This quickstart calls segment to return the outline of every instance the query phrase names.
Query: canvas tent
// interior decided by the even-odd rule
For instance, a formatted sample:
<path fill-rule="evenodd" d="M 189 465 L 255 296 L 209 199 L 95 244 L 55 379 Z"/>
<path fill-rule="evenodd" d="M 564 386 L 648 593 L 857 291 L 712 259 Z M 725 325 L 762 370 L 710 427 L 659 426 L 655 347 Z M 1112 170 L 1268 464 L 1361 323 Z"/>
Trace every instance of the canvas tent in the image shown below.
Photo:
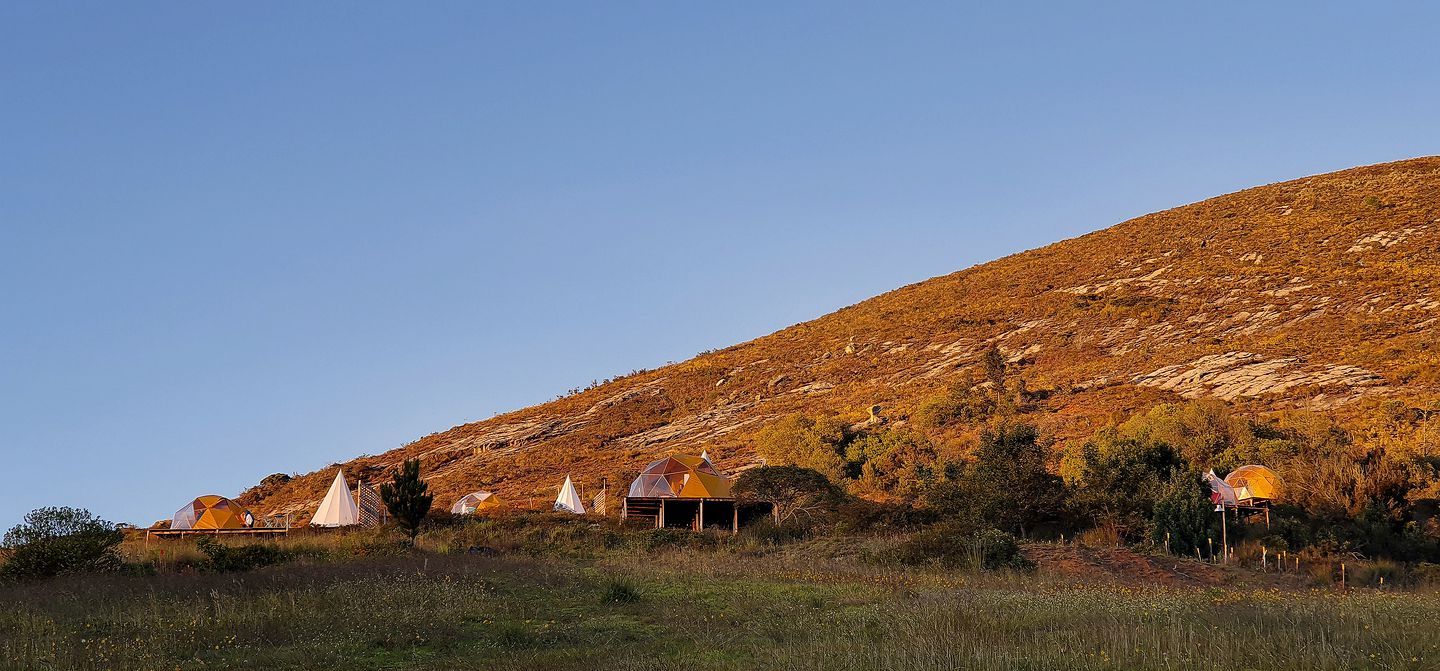
<path fill-rule="evenodd" d="M 489 511 L 493 511 L 501 507 L 502 503 L 501 499 L 491 491 L 480 490 L 463 496 L 453 504 L 450 510 L 451 514 L 462 515 L 481 514 Z"/>
<path fill-rule="evenodd" d="M 719 472 L 705 456 L 674 455 L 655 461 L 648 465 L 632 483 L 627 496 L 637 498 L 731 498 L 730 480 Z"/>
<path fill-rule="evenodd" d="M 1216 475 L 1212 469 L 1206 472 L 1203 477 L 1204 481 L 1208 484 L 1211 490 L 1211 501 L 1217 505 L 1217 511 L 1224 507 L 1233 507 L 1239 504 L 1235 489 Z"/>
<path fill-rule="evenodd" d="M 242 529 L 248 527 L 246 519 L 253 519 L 243 507 L 227 498 L 216 495 L 206 495 L 197 498 L 177 511 L 172 518 L 170 529 L 179 530 L 201 530 Z"/>
<path fill-rule="evenodd" d="M 568 512 L 576 514 L 585 514 L 586 511 L 583 503 L 580 498 L 571 478 L 567 474 L 567 477 L 554 504 L 553 509 L 558 512 Z"/>
<path fill-rule="evenodd" d="M 1283 484 L 1278 475 L 1268 468 L 1258 465 L 1246 465 L 1237 468 L 1226 476 L 1225 483 L 1234 489 L 1235 496 L 1238 500 L 1256 502 L 1273 500 L 1282 496 Z"/>
<path fill-rule="evenodd" d="M 337 473 L 327 493 L 312 517 L 311 526 L 333 527 L 357 525 L 359 521 L 359 510 L 343 475 L 343 470 L 337 469 Z"/>

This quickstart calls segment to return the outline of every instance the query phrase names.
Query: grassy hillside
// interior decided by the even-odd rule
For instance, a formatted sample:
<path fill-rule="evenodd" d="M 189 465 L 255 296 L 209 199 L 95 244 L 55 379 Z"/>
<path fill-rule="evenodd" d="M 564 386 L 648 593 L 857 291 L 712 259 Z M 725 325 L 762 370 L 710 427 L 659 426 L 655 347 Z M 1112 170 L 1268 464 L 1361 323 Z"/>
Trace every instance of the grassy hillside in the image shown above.
<path fill-rule="evenodd" d="M 722 468 L 735 469 L 756 462 L 755 434 L 792 413 L 835 414 L 844 422 L 862 422 L 873 405 L 891 426 L 910 424 L 947 454 L 962 455 L 974 441 L 976 422 L 924 427 L 912 417 L 924 403 L 965 380 L 984 380 L 981 359 L 992 346 L 1007 360 L 1009 375 L 1027 390 L 1018 412 L 1061 443 L 1087 436 L 1116 415 L 1179 399 L 1217 398 L 1249 414 L 1304 408 L 1343 418 L 1370 399 L 1397 398 L 1428 405 L 1440 389 L 1440 350 L 1433 335 L 1440 307 L 1440 158 L 1422 158 L 1348 170 L 1251 189 L 1134 219 L 1094 233 L 905 287 L 761 338 L 659 369 L 626 375 L 562 399 L 427 436 L 396 450 L 344 464 L 348 476 L 375 480 L 403 458 L 420 456 L 438 501 L 446 504 L 464 492 L 486 486 L 517 502 L 548 500 L 568 472 L 591 494 L 606 477 L 614 485 L 626 482 L 644 463 L 668 452 L 710 450 Z M 254 488 L 241 500 L 263 514 L 292 513 L 302 522 L 322 496 L 333 470 Z"/>

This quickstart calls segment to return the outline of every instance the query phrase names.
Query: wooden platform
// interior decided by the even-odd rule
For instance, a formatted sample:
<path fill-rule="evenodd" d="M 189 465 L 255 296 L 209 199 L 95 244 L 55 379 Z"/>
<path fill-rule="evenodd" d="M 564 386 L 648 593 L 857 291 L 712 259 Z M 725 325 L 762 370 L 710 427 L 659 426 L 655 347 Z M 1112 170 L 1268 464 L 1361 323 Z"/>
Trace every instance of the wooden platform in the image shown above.
<path fill-rule="evenodd" d="M 650 525 L 657 529 L 666 528 L 685 529 L 700 531 L 709 528 L 727 529 L 732 533 L 738 532 L 739 527 L 757 517 L 768 516 L 773 513 L 773 506 L 763 503 L 742 503 L 733 498 L 631 497 L 624 497 L 620 516 L 622 521 L 637 520 Z"/>
<path fill-rule="evenodd" d="M 145 529 L 147 541 L 150 537 L 162 538 L 181 538 L 189 536 L 281 536 L 288 535 L 289 529 L 283 528 L 255 527 L 256 528 L 229 529 Z"/>

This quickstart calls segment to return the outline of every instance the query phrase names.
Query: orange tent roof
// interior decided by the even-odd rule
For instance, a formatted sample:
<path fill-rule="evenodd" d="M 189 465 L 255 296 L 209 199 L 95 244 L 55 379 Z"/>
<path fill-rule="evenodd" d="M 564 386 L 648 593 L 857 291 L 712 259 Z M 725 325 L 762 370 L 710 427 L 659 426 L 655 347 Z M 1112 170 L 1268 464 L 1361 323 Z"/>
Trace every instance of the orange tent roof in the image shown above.
<path fill-rule="evenodd" d="M 707 459 L 689 455 L 674 455 L 653 462 L 644 469 L 630 487 L 628 496 L 646 498 L 731 498 L 730 479 L 719 472 Z"/>
<path fill-rule="evenodd" d="M 172 519 L 171 529 L 211 530 L 216 529 L 239 529 L 248 527 L 246 520 L 248 512 L 245 508 L 227 498 L 216 495 L 205 495 L 195 499 L 175 513 Z"/>
<path fill-rule="evenodd" d="M 1275 472 L 1266 467 L 1258 465 L 1246 465 L 1235 469 L 1226 476 L 1224 481 L 1235 489 L 1237 498 L 1243 500 L 1247 499 L 1266 500 L 1278 499 L 1283 491 L 1283 482 Z"/>

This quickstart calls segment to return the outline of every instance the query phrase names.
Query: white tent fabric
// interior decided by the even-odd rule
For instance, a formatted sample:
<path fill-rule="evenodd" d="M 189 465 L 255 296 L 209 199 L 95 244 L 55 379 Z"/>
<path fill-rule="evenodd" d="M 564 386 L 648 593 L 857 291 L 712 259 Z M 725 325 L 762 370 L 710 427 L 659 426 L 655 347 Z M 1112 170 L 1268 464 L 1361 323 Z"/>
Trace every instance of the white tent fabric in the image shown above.
<path fill-rule="evenodd" d="M 1225 506 L 1234 507 L 1238 505 L 1238 497 L 1234 488 L 1216 475 L 1212 469 L 1202 476 L 1212 491 L 1211 499 L 1217 506 L 1217 510 Z"/>
<path fill-rule="evenodd" d="M 482 503 L 492 499 L 499 500 L 491 491 L 480 490 L 475 492 L 468 494 L 461 498 L 451 507 L 450 512 L 457 515 L 467 515 L 472 514 L 479 508 Z"/>
<path fill-rule="evenodd" d="M 702 450 L 702 453 L 700 454 L 700 458 L 705 461 L 708 462 L 711 460 L 708 454 L 708 450 Z"/>
<path fill-rule="evenodd" d="M 574 486 L 571 478 L 567 475 L 566 479 L 554 504 L 554 511 L 568 512 L 576 514 L 585 514 L 586 510 Z"/>
<path fill-rule="evenodd" d="M 314 514 L 311 521 L 312 526 L 333 527 L 355 525 L 359 523 L 359 510 L 343 475 L 343 470 L 337 470 L 336 476 L 329 490 Z"/>

